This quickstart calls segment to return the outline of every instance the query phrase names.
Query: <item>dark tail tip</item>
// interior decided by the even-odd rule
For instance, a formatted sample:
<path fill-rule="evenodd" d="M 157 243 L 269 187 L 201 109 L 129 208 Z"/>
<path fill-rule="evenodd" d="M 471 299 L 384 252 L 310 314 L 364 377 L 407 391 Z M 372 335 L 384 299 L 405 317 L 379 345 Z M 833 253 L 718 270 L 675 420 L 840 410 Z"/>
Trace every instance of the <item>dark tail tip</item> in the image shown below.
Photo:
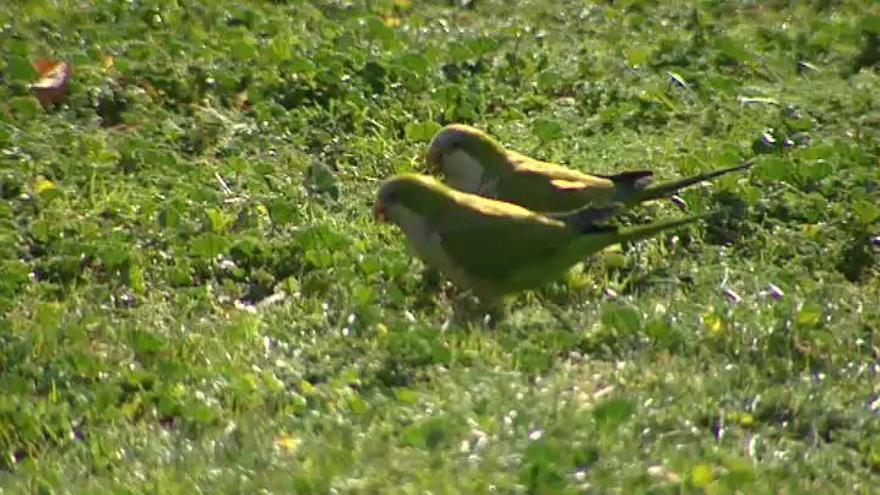
<path fill-rule="evenodd" d="M 698 174 L 672 181 L 662 183 L 649 187 L 635 195 L 634 202 L 639 202 L 656 199 L 668 196 L 683 188 L 733 172 L 749 169 L 753 164 L 754 160 L 749 160 L 739 165 L 720 169 L 704 173 Z"/>
<path fill-rule="evenodd" d="M 576 210 L 559 214 L 549 214 L 550 217 L 562 221 L 576 229 L 584 233 L 593 232 L 591 233 L 614 231 L 617 227 L 609 227 L 602 224 L 610 219 L 620 211 L 623 205 L 614 203 L 603 207 L 586 207 Z"/>
<path fill-rule="evenodd" d="M 586 234 L 593 234 L 614 233 L 619 231 L 619 227 L 615 225 L 605 224 L 586 224 L 578 226 L 581 233 Z"/>
<path fill-rule="evenodd" d="M 612 181 L 621 188 L 631 191 L 640 191 L 645 189 L 650 185 L 653 180 L 653 172 L 646 170 L 637 170 L 635 171 L 629 171 L 607 176 L 603 176 Z"/>

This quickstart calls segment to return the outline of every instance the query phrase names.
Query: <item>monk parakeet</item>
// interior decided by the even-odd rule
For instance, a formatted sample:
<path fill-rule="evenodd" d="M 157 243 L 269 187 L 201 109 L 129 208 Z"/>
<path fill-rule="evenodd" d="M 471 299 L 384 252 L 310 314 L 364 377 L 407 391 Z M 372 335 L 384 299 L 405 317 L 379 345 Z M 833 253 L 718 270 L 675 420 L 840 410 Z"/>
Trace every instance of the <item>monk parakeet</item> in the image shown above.
<path fill-rule="evenodd" d="M 375 219 L 396 224 L 404 232 L 416 254 L 428 265 L 444 273 L 456 284 L 473 292 L 488 306 L 492 306 L 506 294 L 533 288 L 560 277 L 572 266 L 587 256 L 613 244 L 644 239 L 666 230 L 683 226 L 702 217 L 697 216 L 621 230 L 601 223 L 619 210 L 619 204 L 598 208 L 587 207 L 573 212 L 548 215 L 540 214 L 515 205 L 453 190 L 433 177 L 416 174 L 400 174 L 386 181 L 380 188 L 373 210 Z"/>
<path fill-rule="evenodd" d="M 448 185 L 461 191 L 516 204 L 534 211 L 547 212 L 568 211 L 588 206 L 596 207 L 616 202 L 629 206 L 645 201 L 672 195 L 677 190 L 720 175 L 748 168 L 750 163 L 718 170 L 652 186 L 652 172 L 644 170 L 626 172 L 614 175 L 590 175 L 552 163 L 543 162 L 509 150 L 482 131 L 466 125 L 455 124 L 444 127 L 434 137 L 426 157 L 428 170 L 440 172 Z"/>

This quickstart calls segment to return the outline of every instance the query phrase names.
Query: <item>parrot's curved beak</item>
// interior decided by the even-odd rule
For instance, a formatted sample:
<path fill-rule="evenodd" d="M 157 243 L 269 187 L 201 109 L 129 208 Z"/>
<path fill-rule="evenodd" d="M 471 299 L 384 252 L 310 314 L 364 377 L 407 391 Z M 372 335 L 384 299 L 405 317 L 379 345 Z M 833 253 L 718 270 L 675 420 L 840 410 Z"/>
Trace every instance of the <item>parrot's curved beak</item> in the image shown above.
<path fill-rule="evenodd" d="M 387 221 L 386 211 L 384 205 L 381 201 L 376 201 L 373 207 L 372 214 L 373 212 L 373 217 L 376 222 L 383 223 Z"/>

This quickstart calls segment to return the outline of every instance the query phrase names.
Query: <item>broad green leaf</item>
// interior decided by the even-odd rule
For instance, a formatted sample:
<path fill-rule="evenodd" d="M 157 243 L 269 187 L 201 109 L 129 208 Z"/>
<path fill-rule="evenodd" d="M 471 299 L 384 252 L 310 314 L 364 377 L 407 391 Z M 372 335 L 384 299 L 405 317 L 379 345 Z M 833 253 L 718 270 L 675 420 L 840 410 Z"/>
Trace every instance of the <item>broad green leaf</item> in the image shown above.
<path fill-rule="evenodd" d="M 634 414 L 636 407 L 632 401 L 622 398 L 612 398 L 604 401 L 595 406 L 592 411 L 593 416 L 602 431 L 607 432 L 613 432 Z"/>
<path fill-rule="evenodd" d="M 228 240 L 223 236 L 213 233 L 205 233 L 200 236 L 195 238 L 190 241 L 189 248 L 190 253 L 198 257 L 207 258 L 213 258 L 225 252 L 228 246 Z"/>
<path fill-rule="evenodd" d="M 20 96 L 11 98 L 8 102 L 9 107 L 14 113 L 17 119 L 26 120 L 32 119 L 42 114 L 43 111 L 38 100 L 31 96 Z"/>
<path fill-rule="evenodd" d="M 880 218 L 880 207 L 877 203 L 863 200 L 858 200 L 853 205 L 853 212 L 857 220 L 864 225 L 868 225 Z"/>
<path fill-rule="evenodd" d="M 613 328 L 622 334 L 633 334 L 639 331 L 641 326 L 641 316 L 638 310 L 633 307 L 614 304 L 607 305 L 603 310 L 602 315 L 602 323 Z"/>
<path fill-rule="evenodd" d="M 36 68 L 34 68 L 30 61 L 22 57 L 12 56 L 7 59 L 6 68 L 6 73 L 11 80 L 25 82 L 30 82 L 34 80 L 38 77 L 39 73 Z"/>
<path fill-rule="evenodd" d="M 406 138 L 416 141 L 430 141 L 433 137 L 441 128 L 440 124 L 433 121 L 423 121 L 425 122 L 411 123 L 406 124 L 405 129 Z"/>
<path fill-rule="evenodd" d="M 400 58 L 400 63 L 408 69 L 413 71 L 422 76 L 429 70 L 431 65 L 429 60 L 424 56 L 418 53 L 407 53 Z"/>
<path fill-rule="evenodd" d="M 533 126 L 534 131 L 541 141 L 545 143 L 552 141 L 558 138 L 562 135 L 562 125 L 556 120 L 544 118 L 539 118 L 534 121 Z"/>
<path fill-rule="evenodd" d="M 750 52 L 744 46 L 743 42 L 726 37 L 721 37 L 716 39 L 715 44 L 715 48 L 727 57 L 737 62 L 744 62 L 750 60 L 752 57 Z"/>
<path fill-rule="evenodd" d="M 325 194 L 334 199 L 338 199 L 340 192 L 336 177 L 331 168 L 324 163 L 319 161 L 313 161 L 308 171 L 306 179 L 306 186 L 314 192 Z"/>

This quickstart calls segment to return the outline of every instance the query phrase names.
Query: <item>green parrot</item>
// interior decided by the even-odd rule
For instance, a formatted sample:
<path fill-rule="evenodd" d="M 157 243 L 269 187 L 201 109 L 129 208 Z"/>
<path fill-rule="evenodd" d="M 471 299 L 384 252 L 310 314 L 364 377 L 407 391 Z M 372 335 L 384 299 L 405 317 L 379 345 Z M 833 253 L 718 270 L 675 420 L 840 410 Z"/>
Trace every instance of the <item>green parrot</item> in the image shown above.
<path fill-rule="evenodd" d="M 516 205 L 454 190 L 432 177 L 418 174 L 401 174 L 388 179 L 380 188 L 372 211 L 376 220 L 396 224 L 407 237 L 416 254 L 429 266 L 442 272 L 458 286 L 472 291 L 488 307 L 492 307 L 508 294 L 537 287 L 560 277 L 574 264 L 612 244 L 641 240 L 666 230 L 681 227 L 705 216 L 692 216 L 676 220 L 623 229 L 601 223 L 613 216 L 622 206 L 614 204 L 599 208 L 587 207 L 572 212 L 546 215 L 537 213 Z"/>
<path fill-rule="evenodd" d="M 475 128 L 460 124 L 443 127 L 433 138 L 426 157 L 427 166 L 430 172 L 440 172 L 448 185 L 461 191 L 516 204 L 534 211 L 547 212 L 569 211 L 588 206 L 598 207 L 612 203 L 621 203 L 626 206 L 671 195 L 677 190 L 724 174 L 749 168 L 751 162 L 652 186 L 653 172 L 645 170 L 631 171 L 609 176 L 587 174 L 552 163 L 537 160 L 507 149 L 487 134 Z"/>

